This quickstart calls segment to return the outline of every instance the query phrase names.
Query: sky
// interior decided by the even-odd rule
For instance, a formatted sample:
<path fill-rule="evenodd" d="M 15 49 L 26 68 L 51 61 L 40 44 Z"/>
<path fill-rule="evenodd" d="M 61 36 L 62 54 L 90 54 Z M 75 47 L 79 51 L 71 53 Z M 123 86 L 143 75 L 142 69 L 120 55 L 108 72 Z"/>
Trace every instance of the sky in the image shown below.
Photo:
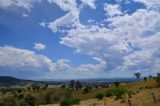
<path fill-rule="evenodd" d="M 156 75 L 156 73 L 160 71 L 160 0 L 0 0 L 0 76 L 11 76 L 26 79 L 69 79 L 92 78 L 125 78 L 134 77 L 133 73 L 138 72 L 142 73 L 142 76 Z"/>

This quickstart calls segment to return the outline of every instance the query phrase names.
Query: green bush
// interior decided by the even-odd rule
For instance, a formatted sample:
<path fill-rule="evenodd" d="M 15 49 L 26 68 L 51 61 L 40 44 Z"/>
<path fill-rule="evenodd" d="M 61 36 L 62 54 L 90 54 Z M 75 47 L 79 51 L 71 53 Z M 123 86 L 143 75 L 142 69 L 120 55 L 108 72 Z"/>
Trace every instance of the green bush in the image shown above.
<path fill-rule="evenodd" d="M 25 103 L 26 103 L 30 106 L 36 106 L 36 101 L 35 97 L 29 94 L 28 94 L 25 99 Z"/>
<path fill-rule="evenodd" d="M 6 106 L 18 106 L 18 104 L 17 104 L 15 99 L 11 97 L 7 97 L 9 98 L 5 98 L 3 102 L 5 105 Z"/>
<path fill-rule="evenodd" d="M 104 96 L 104 95 L 100 93 L 96 95 L 96 98 L 100 100 L 102 100 Z"/>
<path fill-rule="evenodd" d="M 46 94 L 45 96 L 45 100 L 46 104 L 50 104 L 51 102 L 51 98 L 50 94 Z"/>
<path fill-rule="evenodd" d="M 111 88 L 113 89 L 108 89 L 106 92 L 105 96 L 108 97 L 112 96 L 116 96 L 116 99 L 118 99 L 122 98 L 122 94 L 123 95 L 128 91 L 126 89 L 122 88 Z"/>
<path fill-rule="evenodd" d="M 160 87 L 160 77 L 156 77 L 158 78 L 155 78 L 156 82 L 157 82 L 157 86 Z"/>
<path fill-rule="evenodd" d="M 78 99 L 64 99 L 60 104 L 60 106 L 71 106 L 77 104 L 81 103 L 80 102 L 80 100 Z"/>
<path fill-rule="evenodd" d="M 83 93 L 86 93 L 84 94 L 89 93 L 89 87 L 85 87 L 83 91 Z"/>

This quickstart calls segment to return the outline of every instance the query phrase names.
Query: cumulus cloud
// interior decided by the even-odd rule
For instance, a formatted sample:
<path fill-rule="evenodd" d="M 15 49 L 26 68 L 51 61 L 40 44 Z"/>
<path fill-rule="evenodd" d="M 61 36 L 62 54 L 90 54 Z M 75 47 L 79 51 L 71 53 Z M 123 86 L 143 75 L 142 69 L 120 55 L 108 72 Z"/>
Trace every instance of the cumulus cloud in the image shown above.
<path fill-rule="evenodd" d="M 96 7 L 95 2 L 97 0 L 81 0 L 83 4 L 84 3 L 86 5 L 87 5 L 93 9 L 97 8 Z"/>
<path fill-rule="evenodd" d="M 34 4 L 41 1 L 42 0 L 0 0 L 0 8 L 6 9 L 10 9 L 8 8 L 14 6 L 18 7 L 23 8 L 29 11 L 30 11 L 30 9 L 34 7 Z"/>
<path fill-rule="evenodd" d="M 139 71 L 144 71 L 155 72 L 155 70 L 159 70 L 158 64 L 160 64 L 159 57 L 159 55 L 154 55 L 158 53 L 159 49 L 158 43 L 160 42 L 160 14 L 158 9 L 157 11 L 157 6 L 159 6 L 159 2 L 154 2 L 148 3 L 147 0 L 135 0 L 136 2 L 140 2 L 145 4 L 149 8 L 139 9 L 131 14 L 123 13 L 120 8 L 122 8 L 117 4 L 106 4 L 104 5 L 104 9 L 109 17 L 105 17 L 108 23 L 108 27 L 101 27 L 98 25 L 84 25 L 80 24 L 84 27 L 78 27 L 71 29 L 68 30 L 67 36 L 61 37 L 61 39 L 60 43 L 69 47 L 74 48 L 76 49 L 77 53 L 81 53 L 86 54 L 92 57 L 96 57 L 99 58 L 105 62 L 104 67 L 101 69 L 115 72 L 117 70 Z M 89 71 L 93 70 L 91 65 Z M 86 65 L 81 65 L 82 69 Z"/>
<path fill-rule="evenodd" d="M 68 12 L 65 15 L 60 18 L 59 18 L 52 22 L 50 22 L 48 26 L 53 32 L 57 32 L 58 31 L 58 27 L 63 26 L 71 28 L 78 27 L 83 26 L 81 26 L 79 18 L 80 10 L 85 6 L 83 5 L 87 5 L 89 6 L 93 9 L 97 8 L 96 7 L 95 4 L 95 0 L 81 0 L 82 2 L 82 4 L 78 5 L 76 1 L 77 0 L 48 0 L 50 4 L 51 3 L 54 3 L 58 5 L 62 10 Z"/>
<path fill-rule="evenodd" d="M 46 45 L 41 43 L 35 43 L 33 48 L 39 51 L 42 50 L 44 50 L 46 47 Z"/>
<path fill-rule="evenodd" d="M 48 58 L 42 55 L 37 54 L 34 52 L 29 50 L 21 49 L 10 46 L 3 46 L 5 47 L 0 47 L 0 66 L 7 67 L 19 68 L 23 70 L 27 70 L 26 69 L 29 71 L 30 70 L 40 70 L 42 69 L 46 71 L 54 71 L 54 69 L 55 63 L 54 63 Z"/>
<path fill-rule="evenodd" d="M 63 73 L 72 73 L 76 74 L 72 76 L 74 76 L 79 72 L 90 72 L 91 69 L 96 71 L 97 69 L 101 69 L 103 68 L 105 63 L 103 62 L 101 62 L 97 64 L 83 64 L 77 67 L 73 67 L 69 65 L 70 61 L 66 59 L 60 59 L 54 62 L 52 60 L 45 56 L 41 54 L 38 54 L 33 51 L 24 49 L 17 48 L 10 46 L 3 46 L 1 47 L 0 48 L 0 69 L 4 71 L 0 73 L 2 75 L 4 72 L 4 75 L 9 75 L 18 77 L 23 78 L 40 78 L 40 76 L 44 78 L 48 78 L 48 76 L 53 75 L 53 76 L 60 75 Z M 64 78 L 64 77 L 65 76 L 61 77 Z"/>
<path fill-rule="evenodd" d="M 124 14 L 122 13 L 119 5 L 117 4 L 114 5 L 112 4 L 105 3 L 104 6 L 104 10 L 106 11 L 106 15 L 110 16 L 111 17 L 119 15 L 120 15 Z"/>

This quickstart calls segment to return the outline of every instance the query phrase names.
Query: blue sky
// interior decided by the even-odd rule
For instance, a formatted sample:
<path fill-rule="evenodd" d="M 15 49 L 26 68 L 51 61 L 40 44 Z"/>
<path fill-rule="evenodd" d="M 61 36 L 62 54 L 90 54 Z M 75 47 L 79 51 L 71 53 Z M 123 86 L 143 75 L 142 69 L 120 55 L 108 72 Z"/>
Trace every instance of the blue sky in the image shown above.
<path fill-rule="evenodd" d="M 160 30 L 160 4 L 159 0 L 149 1 L 151 0 L 0 0 L 0 75 L 7 75 L 20 78 L 33 79 L 61 79 L 84 78 L 103 78 L 126 77 L 134 77 L 132 73 L 141 72 L 143 76 L 154 75 L 160 71 Z"/>

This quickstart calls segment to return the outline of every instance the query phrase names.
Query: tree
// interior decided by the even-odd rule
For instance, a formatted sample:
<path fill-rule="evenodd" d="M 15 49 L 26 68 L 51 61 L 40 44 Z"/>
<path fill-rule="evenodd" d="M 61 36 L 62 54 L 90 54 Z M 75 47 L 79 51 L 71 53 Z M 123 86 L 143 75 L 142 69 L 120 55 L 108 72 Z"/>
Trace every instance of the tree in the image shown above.
<path fill-rule="evenodd" d="M 47 82 L 43 87 L 42 89 L 45 90 L 47 90 L 48 86 Z"/>
<path fill-rule="evenodd" d="M 70 82 L 70 86 L 73 90 L 75 86 L 75 81 L 73 80 L 71 80 Z"/>
<path fill-rule="evenodd" d="M 87 87 L 89 86 L 85 87 L 83 92 L 85 93 L 85 94 L 89 92 L 89 87 Z"/>
<path fill-rule="evenodd" d="M 82 84 L 78 81 L 76 81 L 76 85 L 74 86 L 76 86 L 76 90 L 81 89 L 82 88 Z"/>
<path fill-rule="evenodd" d="M 120 82 L 117 81 L 113 84 L 117 87 L 119 87 L 120 83 Z"/>
<path fill-rule="evenodd" d="M 62 84 L 64 85 L 61 85 L 62 90 L 63 89 L 66 88 L 66 85 Z"/>
<path fill-rule="evenodd" d="M 157 76 L 160 77 L 160 73 L 157 73 Z"/>
<path fill-rule="evenodd" d="M 139 72 L 138 72 L 134 73 L 134 74 L 138 80 L 139 80 L 139 79 L 141 75 L 141 73 Z"/>
<path fill-rule="evenodd" d="M 36 91 L 40 90 L 40 88 L 39 84 L 32 84 L 31 86 L 33 91 L 35 91 L 38 90 Z"/>
<path fill-rule="evenodd" d="M 144 77 L 144 81 L 146 82 L 147 81 L 147 77 Z"/>
<path fill-rule="evenodd" d="M 151 75 L 149 75 L 149 78 L 153 78 L 153 76 Z"/>

